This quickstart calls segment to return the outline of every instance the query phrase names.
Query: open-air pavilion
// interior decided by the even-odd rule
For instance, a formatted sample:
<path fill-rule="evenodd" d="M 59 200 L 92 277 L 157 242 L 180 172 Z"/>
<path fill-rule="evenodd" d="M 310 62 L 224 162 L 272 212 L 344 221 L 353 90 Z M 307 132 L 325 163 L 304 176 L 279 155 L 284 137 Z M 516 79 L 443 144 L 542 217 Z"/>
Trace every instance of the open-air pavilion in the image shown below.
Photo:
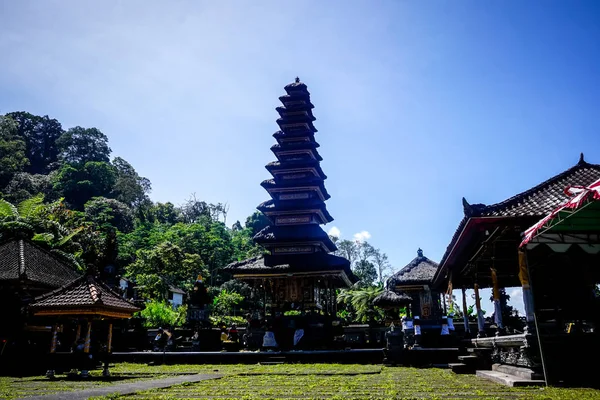
<path fill-rule="evenodd" d="M 477 338 L 470 339 L 470 345 L 491 350 L 491 362 L 527 368 L 540 373 L 544 371 L 544 347 L 540 347 L 539 338 L 542 344 L 562 335 L 563 326 L 556 321 L 564 311 L 578 309 L 572 304 L 584 304 L 582 297 L 589 296 L 590 290 L 583 294 L 580 288 L 592 285 L 594 278 L 589 267 L 594 263 L 586 252 L 575 246 L 568 261 L 564 253 L 544 254 L 542 249 L 520 250 L 523 232 L 563 204 L 568 198 L 564 191 L 569 186 L 587 186 L 600 178 L 600 165 L 586 163 L 582 155 L 579 162 L 573 167 L 526 191 L 494 205 L 470 204 L 463 198 L 464 216 L 444 255 L 434 278 L 433 286 L 445 291 L 449 288 L 462 289 L 464 298 L 465 289 L 475 289 L 478 324 Z M 501 289 L 516 286 L 522 287 L 525 310 L 525 322 L 513 318 L 506 322 L 501 302 Z M 479 300 L 479 288 L 492 288 L 494 307 L 493 322 L 489 323 L 484 320 Z"/>
<path fill-rule="evenodd" d="M 115 320 L 131 318 L 135 312 L 141 310 L 119 295 L 102 282 L 96 279 L 93 274 L 89 273 L 62 287 L 35 299 L 28 307 L 30 313 L 35 316 L 43 318 L 52 324 L 52 340 L 49 347 L 50 351 L 48 377 L 54 377 L 56 365 L 63 361 L 73 369 L 80 369 L 83 377 L 87 376 L 89 368 L 98 365 L 99 361 L 104 361 L 104 374 L 108 376 L 108 361 L 112 351 L 112 328 Z M 62 355 L 62 360 L 57 357 L 57 347 L 60 333 L 62 341 L 73 343 L 72 351 Z"/>

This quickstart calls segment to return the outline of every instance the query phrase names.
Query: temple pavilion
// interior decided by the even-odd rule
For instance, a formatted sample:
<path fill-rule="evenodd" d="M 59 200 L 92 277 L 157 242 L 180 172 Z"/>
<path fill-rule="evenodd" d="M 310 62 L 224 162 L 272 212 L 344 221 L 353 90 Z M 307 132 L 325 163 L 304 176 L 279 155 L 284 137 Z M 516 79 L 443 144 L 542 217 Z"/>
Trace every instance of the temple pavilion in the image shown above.
<path fill-rule="evenodd" d="M 485 322 L 479 301 L 475 303 L 478 320 L 478 337 L 470 340 L 474 347 L 492 349 L 492 361 L 499 364 L 529 369 L 518 373 L 545 377 L 551 382 L 564 378 L 564 372 L 575 371 L 577 355 L 598 354 L 597 339 L 597 335 L 578 335 L 567 327 L 571 324 L 582 325 L 583 319 L 598 324 L 598 296 L 594 292 L 598 279 L 597 237 L 598 233 L 596 214 L 590 214 L 580 225 L 576 219 L 568 220 L 557 231 L 521 247 L 524 232 L 530 232 L 528 228 L 550 215 L 554 218 L 556 209 L 570 199 L 566 191 L 569 187 L 587 187 L 600 178 L 600 165 L 587 163 L 581 153 L 579 162 L 563 172 L 533 187 L 506 200 L 493 205 L 471 204 L 463 199 L 464 216 L 449 244 L 433 280 L 433 286 L 442 291 L 457 289 L 473 289 L 478 299 L 480 288 L 492 288 L 494 304 L 493 321 Z M 522 287 L 525 312 L 524 323 L 511 326 L 504 319 L 499 290 L 508 287 Z M 573 355 L 567 363 L 565 355 Z M 581 329 L 590 333 L 590 326 Z M 582 236 L 573 235 L 568 229 Z M 585 252 L 592 245 L 593 251 Z M 574 242 L 582 245 L 571 246 Z"/>
<path fill-rule="evenodd" d="M 393 291 L 398 294 L 407 294 L 412 300 L 408 310 L 412 317 L 418 316 L 424 326 L 430 325 L 439 326 L 441 315 L 442 317 L 442 304 L 440 298 L 440 292 L 432 288 L 432 284 L 433 278 L 438 268 L 438 263 L 424 256 L 423 250 L 418 249 L 417 256 L 406 265 L 388 279 L 387 284 L 388 289 Z"/>
<path fill-rule="evenodd" d="M 325 201 L 330 198 L 324 186 L 326 176 L 320 166 L 321 157 L 318 151 L 319 145 L 315 140 L 317 130 L 313 124 L 315 118 L 312 113 L 313 106 L 307 86 L 297 78 L 294 82 L 285 86 L 286 94 L 279 98 L 283 105 L 275 109 L 281 117 L 276 121 L 280 129 L 273 136 L 278 142 L 270 148 L 277 159 L 265 166 L 273 178 L 260 183 L 272 197 L 257 207 L 269 220 L 270 224 L 254 236 L 254 241 L 265 248 L 267 254 L 228 265 L 225 270 L 232 273 L 234 277 L 248 282 L 264 296 L 264 315 L 293 310 L 317 310 L 325 314 L 335 315 L 336 307 L 335 289 L 349 286 L 357 280 L 350 270 L 349 260 L 330 254 L 338 249 L 320 225 L 334 221 L 326 207 Z"/>

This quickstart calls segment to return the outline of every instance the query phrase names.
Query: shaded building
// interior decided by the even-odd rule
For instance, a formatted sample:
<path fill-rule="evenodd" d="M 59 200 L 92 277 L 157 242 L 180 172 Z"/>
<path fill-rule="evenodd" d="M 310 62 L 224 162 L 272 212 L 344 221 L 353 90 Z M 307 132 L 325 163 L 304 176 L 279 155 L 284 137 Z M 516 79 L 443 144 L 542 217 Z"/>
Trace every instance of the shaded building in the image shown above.
<path fill-rule="evenodd" d="M 0 336 L 9 338 L 22 330 L 25 320 L 24 308 L 34 297 L 44 294 L 62 286 L 82 276 L 74 268 L 47 250 L 25 239 L 15 238 L 0 244 L 0 303 L 2 307 L 0 311 Z"/>

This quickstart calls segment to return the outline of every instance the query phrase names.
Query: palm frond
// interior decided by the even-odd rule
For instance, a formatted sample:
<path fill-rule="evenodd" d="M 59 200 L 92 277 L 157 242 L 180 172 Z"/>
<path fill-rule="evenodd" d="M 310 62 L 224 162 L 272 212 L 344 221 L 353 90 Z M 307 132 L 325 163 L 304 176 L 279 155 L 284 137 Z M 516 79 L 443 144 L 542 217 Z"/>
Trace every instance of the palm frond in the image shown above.
<path fill-rule="evenodd" d="M 74 270 L 82 272 L 84 269 L 78 261 L 73 254 L 67 253 L 58 249 L 52 249 L 50 252 L 56 255 L 64 261 L 71 265 L 74 269 Z"/>
<path fill-rule="evenodd" d="M 45 243 L 49 245 L 52 241 L 54 239 L 54 235 L 50 233 L 37 233 L 32 237 L 31 241 L 41 242 Z"/>
<path fill-rule="evenodd" d="M 83 230 L 83 227 L 79 227 L 67 235 L 61 238 L 61 240 L 57 243 L 57 247 L 61 247 L 68 242 L 74 237 L 82 230 Z"/>
<path fill-rule="evenodd" d="M 21 202 L 20 202 L 17 208 L 20 217 L 25 218 L 30 218 L 34 213 L 43 203 L 44 198 L 44 194 L 40 193 L 32 197 Z"/>
<path fill-rule="evenodd" d="M 0 199 L 0 217 L 17 217 L 19 214 L 17 209 L 14 205 L 3 199 Z"/>

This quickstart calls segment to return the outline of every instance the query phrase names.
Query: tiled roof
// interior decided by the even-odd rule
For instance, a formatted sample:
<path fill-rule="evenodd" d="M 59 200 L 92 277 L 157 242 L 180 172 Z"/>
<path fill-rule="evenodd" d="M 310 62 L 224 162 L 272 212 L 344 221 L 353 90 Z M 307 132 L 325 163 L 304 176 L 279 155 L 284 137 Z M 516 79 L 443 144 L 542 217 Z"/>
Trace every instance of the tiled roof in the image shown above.
<path fill-rule="evenodd" d="M 516 195 L 502 202 L 483 207 L 477 215 L 482 216 L 530 216 L 541 217 L 551 212 L 566 200 L 567 196 L 564 192 L 567 186 L 574 185 L 588 185 L 600 178 L 600 165 L 589 164 L 582 160 L 577 165 L 562 173 L 526 191 Z"/>
<path fill-rule="evenodd" d="M 81 276 L 68 265 L 54 256 L 48 251 L 26 240 L 20 239 L 14 239 L 7 242 L 0 244 L 0 281 L 11 281 L 26 280 L 44 286 L 51 288 L 56 288 L 64 285 Z"/>
<path fill-rule="evenodd" d="M 424 256 L 422 250 L 419 249 L 417 257 L 399 271 L 390 277 L 388 281 L 388 286 L 392 288 L 397 285 L 410 284 L 425 284 L 431 282 L 438 268 L 438 264 Z"/>
<path fill-rule="evenodd" d="M 518 194 L 504 201 L 492 205 L 476 204 L 471 205 L 463 198 L 464 217 L 459 224 L 445 253 L 440 264 L 443 265 L 470 218 L 485 217 L 518 217 L 541 218 L 548 214 L 565 201 L 568 196 L 563 192 L 569 185 L 588 185 L 600 178 L 600 165 L 585 162 L 582 154 L 579 162 L 573 167 L 551 178 L 528 190 Z"/>
<path fill-rule="evenodd" d="M 29 306 L 33 310 L 49 309 L 56 310 L 62 310 L 88 308 L 109 308 L 116 311 L 134 312 L 140 309 L 124 299 L 105 284 L 95 278 L 91 275 L 85 275 L 60 288 L 36 298 Z"/>

